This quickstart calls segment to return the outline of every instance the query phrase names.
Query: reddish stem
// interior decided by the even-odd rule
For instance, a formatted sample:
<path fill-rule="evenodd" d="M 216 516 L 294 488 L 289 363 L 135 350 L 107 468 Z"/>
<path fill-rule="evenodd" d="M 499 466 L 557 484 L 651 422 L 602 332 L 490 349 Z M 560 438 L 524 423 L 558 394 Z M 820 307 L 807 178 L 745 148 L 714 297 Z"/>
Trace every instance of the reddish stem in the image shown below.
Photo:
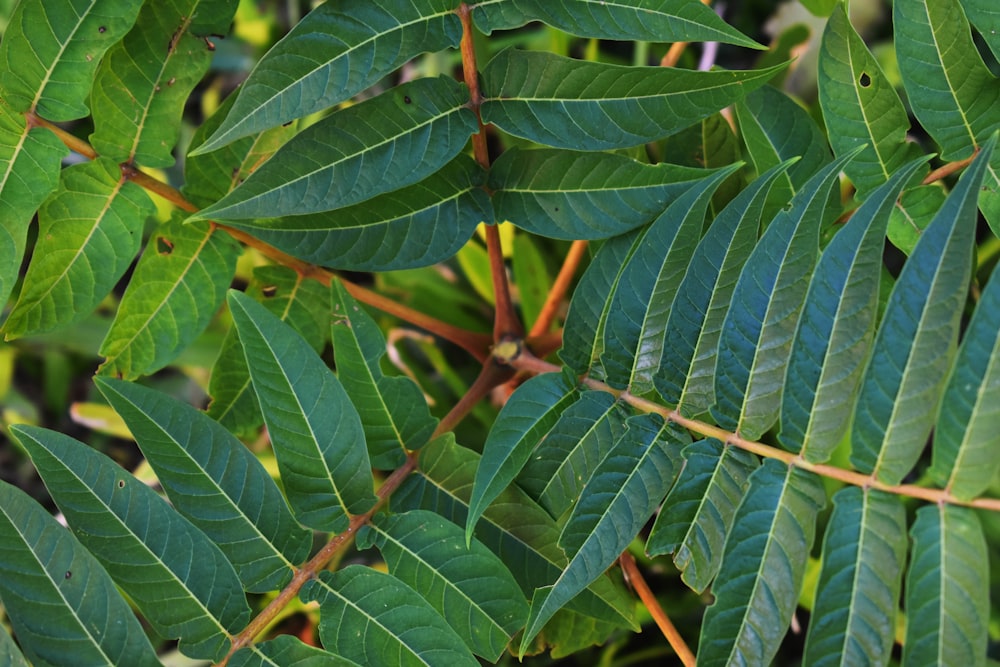
<path fill-rule="evenodd" d="M 696 663 L 696 658 L 667 615 L 644 579 L 632 554 L 625 550 L 618 559 L 627 582 L 637 593 L 659 628 L 685 667 L 693 667 Z"/>

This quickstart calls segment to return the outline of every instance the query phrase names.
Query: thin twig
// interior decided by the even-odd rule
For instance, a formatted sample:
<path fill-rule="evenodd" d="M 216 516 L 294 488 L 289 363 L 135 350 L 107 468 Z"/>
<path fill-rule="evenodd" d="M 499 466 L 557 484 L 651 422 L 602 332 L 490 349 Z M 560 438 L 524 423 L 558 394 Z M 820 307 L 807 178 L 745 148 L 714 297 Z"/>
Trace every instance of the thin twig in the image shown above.
<path fill-rule="evenodd" d="M 925 185 L 934 183 L 968 166 L 975 158 L 979 152 L 978 146 L 970 157 L 965 159 L 948 163 L 932 171 L 923 179 L 922 184 Z"/>
<path fill-rule="evenodd" d="M 626 580 L 639 596 L 664 636 L 685 667 L 694 667 L 697 659 L 667 615 L 644 579 L 632 554 L 625 550 L 618 559 Z"/>

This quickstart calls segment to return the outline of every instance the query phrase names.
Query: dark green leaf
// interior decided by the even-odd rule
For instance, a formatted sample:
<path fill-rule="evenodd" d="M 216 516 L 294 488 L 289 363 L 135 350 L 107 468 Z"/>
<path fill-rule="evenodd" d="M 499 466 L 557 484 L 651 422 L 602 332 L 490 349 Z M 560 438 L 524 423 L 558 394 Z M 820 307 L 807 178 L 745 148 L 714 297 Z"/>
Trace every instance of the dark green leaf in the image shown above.
<path fill-rule="evenodd" d="M 216 231 L 206 223 L 187 224 L 178 215 L 171 221 L 162 225 L 149 241 L 133 274 L 111 328 L 101 346 L 100 354 L 107 358 L 100 370 L 103 374 L 132 379 L 143 374 L 149 374 L 166 366 L 202 332 L 218 309 L 234 272 L 239 246 L 229 237 Z"/>
<path fill-rule="evenodd" d="M 368 511 L 375 503 L 372 474 L 360 418 L 340 383 L 315 352 L 291 327 L 246 295 L 231 290 L 228 301 L 276 456 L 285 492 L 297 519 L 305 525 L 320 530 L 339 532 L 347 528 L 350 516 Z"/>
<path fill-rule="evenodd" d="M 626 232 L 651 220 L 676 198 L 710 173 L 710 171 L 667 164 L 648 165 L 614 153 L 591 153 L 548 149 L 528 150 L 508 149 L 496 160 L 489 174 L 488 186 L 494 191 L 493 203 L 497 220 L 506 220 L 537 235 L 568 240 L 609 238 Z"/>
<path fill-rule="evenodd" d="M 992 0 L 961 0 L 961 4 L 968 19 L 977 30 L 991 50 L 995 57 L 1000 61 L 1000 10 Z"/>
<path fill-rule="evenodd" d="M 475 116 L 466 106 L 468 94 L 464 85 L 449 77 L 419 79 L 396 87 L 376 97 L 335 112 L 307 128 L 286 143 L 240 185 L 220 200 L 197 214 L 200 219 L 243 220 L 322 212 L 346 207 L 423 180 L 455 157 L 478 127 Z"/>
<path fill-rule="evenodd" d="M 699 664 L 770 664 L 791 621 L 802 586 L 806 559 L 813 542 L 816 517 L 826 500 L 821 478 L 798 468 L 790 467 L 775 459 L 768 459 L 750 476 L 750 488 L 739 508 L 728 539 L 721 569 L 713 587 L 715 602 L 706 610 L 698 650 Z"/>
<path fill-rule="evenodd" d="M 324 647 L 337 654 L 364 665 L 424 666 L 428 665 L 479 666 L 478 662 L 443 618 L 419 595 L 399 579 L 363 566 L 351 565 L 334 573 L 323 571 L 318 577 L 307 582 L 300 595 L 305 602 L 317 601 L 321 609 L 319 631 Z"/>
<path fill-rule="evenodd" d="M 160 664 L 138 621 L 99 562 L 45 509 L 17 488 L 0 480 L 0 601 L 26 655 L 36 664 L 65 664 L 70 655 L 76 664 L 156 666 Z M 27 662 L 4 630 L 0 629 L 0 664 L 11 667 L 27 667 Z"/>
<path fill-rule="evenodd" d="M 275 219 L 233 222 L 232 226 L 248 230 L 256 237 L 300 259 L 345 270 L 371 271 L 394 270 L 430 265 L 450 258 L 466 243 L 479 222 L 492 222 L 494 218 L 489 199 L 482 187 L 485 176 L 481 168 L 469 157 L 460 155 L 431 176 L 415 184 L 333 212 L 291 216 Z"/>
<path fill-rule="evenodd" d="M 962 310 L 970 277 L 976 218 L 976 196 L 996 140 L 995 135 L 961 178 L 932 223 L 927 227 L 896 282 L 875 340 L 872 356 L 866 369 L 853 422 L 851 462 L 861 471 L 889 484 L 898 484 L 917 461 L 933 426 L 941 393 L 955 353 Z"/>
<path fill-rule="evenodd" d="M 49 121 L 66 121 L 84 117 L 89 113 L 85 102 L 94 80 L 94 74 L 105 52 L 125 35 L 132 25 L 142 4 L 140 0 L 51 0 L 47 2 L 19 2 L 11 15 L 0 44 L 0 86 L 5 104 L 15 111 L 35 111 Z"/>
<path fill-rule="evenodd" d="M 944 203 L 947 192 L 939 184 L 918 185 L 904 191 L 892 213 L 886 234 L 891 243 L 907 255 L 911 253 L 924 230 Z M 981 196 L 989 194 L 984 191 Z"/>
<path fill-rule="evenodd" d="M 466 540 L 470 540 L 477 522 L 486 508 L 517 476 L 540 441 L 553 427 L 564 410 L 579 399 L 579 390 L 566 374 L 548 373 L 530 379 L 519 387 L 505 404 L 488 436 L 483 448 L 483 456 L 477 470 L 469 504 L 470 508 L 466 526 Z"/>
<path fill-rule="evenodd" d="M 306 644 L 293 635 L 279 635 L 273 639 L 249 646 L 235 653 L 228 663 L 229 667 L 355 667 L 359 664 L 348 659 Z"/>
<path fill-rule="evenodd" d="M 467 549 L 461 528 L 433 512 L 422 510 L 413 510 L 405 513 L 391 516 L 379 515 L 358 534 L 358 547 L 376 546 L 381 553 L 391 574 L 418 592 L 448 623 L 472 652 L 494 662 L 499 659 L 514 633 L 523 627 L 528 611 L 527 603 L 517 583 L 503 562 L 481 543 L 475 539 Z"/>
<path fill-rule="evenodd" d="M 781 443 L 813 463 L 826 461 L 847 431 L 854 406 L 853 402 L 874 334 L 878 303 L 878 289 L 886 226 L 899 194 L 916 171 L 925 164 L 927 157 L 921 157 L 900 169 L 883 185 L 874 191 L 827 247 L 814 270 L 792 343 L 781 407 Z"/>
<path fill-rule="evenodd" d="M 907 548 L 905 511 L 901 498 L 878 491 L 849 486 L 834 495 L 835 508 L 828 524 L 823 546 L 822 564 L 815 604 L 812 610 L 803 663 L 823 667 L 836 665 L 887 664 L 895 635 L 895 618 Z"/>
<path fill-rule="evenodd" d="M 978 519 L 971 509 L 941 504 L 919 508 L 911 533 L 914 544 L 907 579 L 904 605 L 907 616 L 907 628 L 903 651 L 903 666 L 955 664 L 976 667 L 985 666 L 988 637 L 987 623 L 990 616 L 988 556 L 987 545 Z"/>
<path fill-rule="evenodd" d="M 312 542 L 310 533 L 296 524 L 279 489 L 255 456 L 222 426 L 195 408 L 148 388 L 114 379 L 96 378 L 98 388 L 127 424 L 176 509 L 212 539 L 234 566 L 245 589 L 251 592 L 268 592 L 286 585 L 297 567 L 307 556 Z"/>
<path fill-rule="evenodd" d="M 685 462 L 679 478 L 661 508 L 646 544 L 646 551 L 651 555 L 674 553 L 673 562 L 682 573 L 682 578 L 694 591 L 703 592 L 716 576 L 721 565 L 724 547 L 739 504 L 746 490 L 749 476 L 758 466 L 757 459 L 749 453 L 736 447 L 726 446 L 714 439 L 707 439 L 686 447 L 683 452 Z"/>
<path fill-rule="evenodd" d="M 761 70 L 727 71 L 719 70 L 706 72 L 659 67 L 631 67 L 576 60 L 545 52 L 533 52 L 508 49 L 495 56 L 483 70 L 482 119 L 512 134 L 546 145 L 575 150 L 601 150 L 639 145 L 677 132 L 741 99 L 749 91 L 764 84 L 785 66 Z"/>
<path fill-rule="evenodd" d="M 513 282 L 518 288 L 519 304 L 522 318 L 525 323 L 531 324 L 537 321 L 552 288 L 552 280 L 549 272 L 543 247 L 540 248 L 541 242 L 531 235 L 517 232 L 514 236 L 511 263 Z"/>
<path fill-rule="evenodd" d="M 4 325 L 4 333 L 8 339 L 31 333 L 38 333 L 68 326 L 91 314 L 127 270 L 140 248 L 145 219 L 155 211 L 152 201 L 139 186 L 124 179 L 118 165 L 109 159 L 101 159 L 73 166 L 63 172 L 59 190 L 43 204 L 39 212 L 39 235 L 18 301 Z"/>
<path fill-rule="evenodd" d="M 377 468 L 391 469 L 403 464 L 407 450 L 415 450 L 426 444 L 439 420 L 431 416 L 421 389 L 408 377 L 385 377 L 379 365 L 386 352 L 385 339 L 374 320 L 365 312 L 340 281 L 332 282 L 332 338 L 338 377 L 360 416 L 372 465 Z"/>
<path fill-rule="evenodd" d="M 241 137 L 248 136 L 335 105 L 368 88 L 418 54 L 458 46 L 463 31 L 452 0 L 412 0 L 387 7 L 368 2 L 347 6 L 340 3 L 324 3 L 308 14 L 259 62 L 239 91 L 237 100 L 221 125 L 197 152 L 208 152 Z"/>
<path fill-rule="evenodd" d="M 215 544 L 168 505 L 154 491 L 95 450 L 63 434 L 29 426 L 17 426 L 11 430 L 28 451 L 45 484 L 79 540 L 93 553 L 161 635 L 180 638 L 182 650 L 189 656 L 217 660 L 227 653 L 231 634 L 240 631 L 250 618 L 250 610 L 235 571 Z"/>

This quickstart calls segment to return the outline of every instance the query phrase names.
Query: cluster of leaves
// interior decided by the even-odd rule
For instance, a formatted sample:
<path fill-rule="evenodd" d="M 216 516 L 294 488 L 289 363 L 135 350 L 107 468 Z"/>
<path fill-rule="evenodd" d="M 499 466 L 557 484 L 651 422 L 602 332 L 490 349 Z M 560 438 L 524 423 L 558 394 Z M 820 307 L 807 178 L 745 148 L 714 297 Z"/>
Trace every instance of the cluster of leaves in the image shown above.
<path fill-rule="evenodd" d="M 690 591 L 713 593 L 696 640 L 701 664 L 768 664 L 776 657 L 798 607 L 809 611 L 805 663 L 887 664 L 898 641 L 904 664 L 986 664 L 991 548 L 979 512 L 1000 510 L 988 493 L 1000 465 L 1000 279 L 984 279 L 1000 222 L 1000 83 L 983 60 L 1000 58 L 999 15 L 988 0 L 894 0 L 892 22 L 898 73 L 924 143 L 907 140 L 909 115 L 891 79 L 856 32 L 843 5 L 830 6 L 819 44 L 819 102 L 826 131 L 779 86 L 787 69 L 778 45 L 752 70 L 703 70 L 606 62 L 598 40 L 719 43 L 762 50 L 701 3 L 684 0 L 538 0 L 326 2 L 299 20 L 190 140 L 179 192 L 147 172 L 174 165 L 183 112 L 237 10 L 236 1 L 21 0 L 0 42 L 0 297 L 16 294 L 2 327 L 8 341 L 73 330 L 113 295 L 116 311 L 103 339 L 97 388 L 134 437 L 164 494 L 152 489 L 98 450 L 63 433 L 27 424 L 7 429 L 35 466 L 70 530 L 21 490 L 0 481 L 0 599 L 16 640 L 0 628 L 0 658 L 6 664 L 160 664 L 150 636 L 176 640 L 186 656 L 232 665 L 383 664 L 471 665 L 549 649 L 561 656 L 641 625 L 633 598 L 612 566 L 630 548 L 675 565 Z M 379 308 L 470 351 L 482 372 L 440 420 L 413 379 L 385 374 L 386 334 L 362 304 Z M 496 308 L 492 338 L 388 299 L 410 270 L 456 262 Z M 207 386 L 213 402 L 205 412 L 134 381 L 176 363 L 208 326 L 230 320 Z M 556 365 L 548 326 L 564 289 L 547 283 L 541 249 L 566 247 L 595 249 L 569 300 Z M 592 58 L 496 46 L 531 22 L 589 41 Z M 458 421 L 518 370 L 513 391 L 480 443 L 456 437 Z M 322 649 L 267 629 L 297 599 L 312 606 Z M 396 73 L 458 48 L 464 80 L 431 72 L 391 86 Z M 514 275 L 528 334 L 515 314 L 498 225 L 513 222 Z M 240 257 L 267 258 L 245 291 L 230 291 Z M 898 275 L 883 264 L 886 234 L 909 256 Z M 238 438 L 256 439 L 265 425 L 275 470 Z M 380 554 L 331 569 L 351 545 Z M 333 271 L 377 273 L 375 292 Z M 86 142 L 56 124 L 92 120 Z M 145 230 L 157 208 L 150 193 L 164 197 L 171 213 Z M 469 240 L 483 221 L 488 250 Z M 434 372 L 457 379 L 440 353 Z M 68 147 L 86 160 L 62 167 Z M 123 294 L 113 291 L 139 255 Z M 642 597 L 650 613 L 663 617 L 655 597 Z M 931 173 L 931 152 L 950 162 Z M 843 174 L 855 197 L 841 198 Z M 962 170 L 950 190 L 941 180 Z"/>

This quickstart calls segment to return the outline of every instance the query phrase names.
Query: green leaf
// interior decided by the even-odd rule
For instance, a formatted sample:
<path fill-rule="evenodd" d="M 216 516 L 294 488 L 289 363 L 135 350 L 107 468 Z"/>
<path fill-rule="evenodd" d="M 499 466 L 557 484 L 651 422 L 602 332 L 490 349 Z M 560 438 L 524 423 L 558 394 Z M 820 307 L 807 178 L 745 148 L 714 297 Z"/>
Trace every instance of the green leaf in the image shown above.
<path fill-rule="evenodd" d="M 698 650 L 698 662 L 705 664 L 770 664 L 791 621 L 802 586 L 806 560 L 803 555 L 810 552 L 814 536 L 816 516 L 826 501 L 821 478 L 811 473 L 769 458 L 750 477 L 750 488 L 739 508 L 728 539 L 721 569 L 713 587 L 715 602 L 706 610 Z"/>
<path fill-rule="evenodd" d="M 792 161 L 785 161 L 769 170 L 745 189 L 720 212 L 695 250 L 690 263 L 691 269 L 685 275 L 677 292 L 676 307 L 672 308 L 665 327 L 666 335 L 664 345 L 672 353 L 662 355 L 654 380 L 656 388 L 668 403 L 677 405 L 684 415 L 691 416 L 706 412 L 714 403 L 714 378 L 719 336 L 740 271 L 755 246 L 762 213 L 771 187 Z M 565 339 L 569 333 L 569 323 L 567 319 Z"/>
<path fill-rule="evenodd" d="M 304 585 L 300 595 L 305 602 L 317 601 L 321 609 L 319 632 L 324 648 L 364 665 L 397 665 L 401 667 L 431 665 L 479 666 L 478 662 L 443 618 L 415 591 L 395 577 L 359 565 L 351 565 L 336 572 L 324 572 Z"/>
<path fill-rule="evenodd" d="M 558 577 L 568 560 L 557 544 L 559 531 L 553 519 L 513 484 L 503 491 L 485 511 L 476 526 L 475 537 L 507 564 L 524 594 L 529 595 L 538 587 L 550 584 Z M 392 497 L 393 508 L 400 511 L 416 509 L 430 510 L 460 526 L 467 521 L 469 499 L 480 458 L 476 453 L 455 444 L 453 436 L 449 434 L 433 441 L 421 451 L 419 473 L 408 478 Z M 603 578 L 594 582 L 569 603 L 568 608 L 594 619 L 636 629 L 632 601 L 621 588 L 614 586 L 610 579 Z"/>
<path fill-rule="evenodd" d="M 49 491 L 67 519 L 77 538 L 95 555 L 160 635 L 180 638 L 181 648 L 189 656 L 219 661 L 230 645 L 230 634 L 243 629 L 251 614 L 237 575 L 218 547 L 177 513 L 151 489 L 93 449 L 65 435 L 32 426 L 15 426 L 10 430 L 29 453 Z"/>
<path fill-rule="evenodd" d="M 866 369 L 853 422 L 851 462 L 863 473 L 872 474 L 887 484 L 899 484 L 919 458 L 933 425 L 942 389 L 955 354 L 961 315 L 970 277 L 976 218 L 976 199 L 983 175 L 996 141 L 994 136 L 962 176 L 934 220 L 925 230 L 895 284 Z"/>
<path fill-rule="evenodd" d="M 423 180 L 455 157 L 478 127 L 475 116 L 467 107 L 468 93 L 464 85 L 449 77 L 419 79 L 396 87 L 376 97 L 335 112 L 307 128 L 286 143 L 270 158 L 229 194 L 197 214 L 198 219 L 240 220 L 322 212 L 346 207 Z"/>
<path fill-rule="evenodd" d="M 418 592 L 448 623 L 473 653 L 493 662 L 499 660 L 511 638 L 524 624 L 528 611 L 527 603 L 517 583 L 503 562 L 480 542 L 474 540 L 470 548 L 466 548 L 461 528 L 436 514 L 425 510 L 414 510 L 390 516 L 379 515 L 358 534 L 359 548 L 377 547 L 385 560 L 389 573 Z"/>
<path fill-rule="evenodd" d="M 918 185 L 904 191 L 891 215 L 886 234 L 891 243 L 907 255 L 911 254 L 923 231 L 944 203 L 947 194 L 939 183 L 926 185 Z M 989 193 L 982 191 L 981 197 Z"/>
<path fill-rule="evenodd" d="M 724 71 L 720 70 L 706 72 L 660 67 L 634 67 L 576 60 L 550 53 L 508 49 L 495 56 L 482 71 L 484 101 L 481 110 L 483 120 L 511 134 L 554 147 L 576 150 L 602 150 L 639 145 L 673 134 L 741 99 L 749 91 L 764 84 L 786 65 L 763 70 Z"/>
<path fill-rule="evenodd" d="M 377 468 L 392 469 L 403 464 L 407 450 L 417 450 L 429 440 L 438 422 L 430 413 L 424 395 L 418 386 L 408 377 L 388 377 L 383 375 L 379 364 L 387 351 L 385 339 L 374 320 L 365 312 L 340 281 L 334 280 L 331 287 L 333 313 L 331 321 L 331 330 L 338 378 L 360 417 L 372 465 Z"/>
<path fill-rule="evenodd" d="M 513 283 L 518 286 L 519 303 L 522 319 L 526 323 L 531 324 L 537 321 L 552 288 L 553 282 L 547 265 L 544 247 L 535 237 L 526 233 L 516 233 L 514 237 L 511 264 Z"/>
<path fill-rule="evenodd" d="M 13 113 L 5 104 L 0 104 L 0 303 L 6 303 L 18 276 L 25 248 L 28 228 L 35 212 L 44 200 L 58 187 L 61 161 L 67 150 L 55 135 L 47 129 L 29 126 L 22 115 Z"/>
<path fill-rule="evenodd" d="M 576 503 L 584 486 L 600 463 L 624 432 L 627 409 L 608 392 L 590 391 L 582 394 L 577 402 L 566 408 L 550 431 L 537 446 L 516 480 L 519 487 L 523 489 L 557 520 Z"/>
<path fill-rule="evenodd" d="M 975 46 L 959 0 L 902 0 L 893 3 L 893 23 L 897 36 L 895 46 L 900 72 L 912 110 L 923 127 L 940 146 L 943 160 L 965 159 L 1000 126 L 995 110 L 1000 101 L 1000 83 L 986 67 Z"/>
<path fill-rule="evenodd" d="M 267 265 L 254 268 L 252 281 L 246 291 L 283 321 L 289 323 L 311 346 L 319 354 L 329 339 L 328 289 L 319 282 L 308 278 L 287 267 L 275 265 Z M 238 436 L 248 436 L 256 431 L 264 421 L 253 388 L 245 356 L 234 329 L 230 329 L 212 371 L 209 386 L 209 394 L 212 398 L 207 413 Z"/>
<path fill-rule="evenodd" d="M 673 562 L 681 572 L 682 580 L 696 592 L 702 593 L 716 576 L 722 563 L 723 550 L 739 504 L 746 490 L 749 477 L 758 466 L 758 460 L 748 452 L 732 446 L 726 446 L 716 439 L 705 439 L 683 449 L 684 466 L 676 483 L 664 502 L 646 544 L 646 552 L 652 556 L 667 553 L 674 553 Z"/>
<path fill-rule="evenodd" d="M 657 165 L 644 164 L 622 155 L 610 153 L 591 153 L 549 149 L 525 150 L 507 149 L 495 162 L 489 174 L 488 187 L 494 192 L 493 203 L 496 220 L 507 220 L 528 231 L 546 237 L 569 240 L 607 238 L 621 234 L 650 221 L 683 192 L 708 175 L 710 171 L 662 163 Z"/>
<path fill-rule="evenodd" d="M 861 151 L 845 168 L 845 172 L 857 188 L 859 197 L 866 197 L 871 190 L 884 182 L 902 165 L 915 157 L 920 151 L 913 145 L 906 142 L 906 133 L 910 126 L 903 104 L 876 59 L 870 52 L 849 21 L 845 7 L 841 5 L 831 15 L 823 35 L 819 60 L 819 98 L 829 133 L 829 140 L 836 154 L 841 157 L 863 145 Z"/>
<path fill-rule="evenodd" d="M 813 665 L 831 665 L 888 664 L 895 635 L 895 618 L 907 548 L 905 511 L 901 498 L 875 490 L 847 487 L 834 496 L 835 508 L 828 524 L 823 546 L 822 566 L 815 603 L 812 610 L 803 663 Z"/>
<path fill-rule="evenodd" d="M 6 339 L 67 327 L 91 314 L 124 274 L 140 249 L 144 222 L 155 210 L 153 203 L 141 188 L 123 177 L 118 165 L 109 159 L 99 159 L 67 168 L 63 173 L 59 190 L 43 204 L 39 212 L 39 234 L 20 295 L 4 326 Z"/>
<path fill-rule="evenodd" d="M 346 270 L 369 271 L 396 270 L 430 265 L 448 259 L 462 248 L 481 221 L 492 222 L 494 218 L 489 198 L 482 189 L 485 173 L 470 157 L 460 155 L 435 173 L 418 183 L 330 213 L 286 216 L 282 218 L 232 222 L 231 226 L 247 230 L 259 239 L 305 261 Z"/>
<path fill-rule="evenodd" d="M 235 568 L 246 591 L 259 593 L 279 589 L 290 581 L 295 569 L 307 556 L 312 543 L 311 534 L 296 524 L 279 489 L 254 454 L 217 422 L 189 405 L 142 386 L 113 379 L 97 378 L 95 382 L 103 395 L 125 421 L 175 508 L 208 536 L 222 551 Z"/>
<path fill-rule="evenodd" d="M 722 182 L 741 167 L 739 163 L 720 170 L 701 181 L 670 204 L 636 240 L 637 249 L 622 270 L 619 286 L 612 296 L 604 329 L 605 344 L 601 360 L 608 384 L 619 389 L 627 388 L 633 394 L 640 395 L 653 390 L 653 374 L 658 368 L 664 351 L 665 327 L 676 293 L 700 238 L 712 196 Z"/>
<path fill-rule="evenodd" d="M 935 427 L 930 476 L 953 496 L 965 500 L 974 498 L 989 487 L 1000 464 L 1000 458 L 995 456 L 1000 440 L 1000 307 L 1000 272 L 996 268 L 982 293 L 965 334 L 941 402 Z"/>
<path fill-rule="evenodd" d="M 145 3 L 132 30 L 103 57 L 90 99 L 93 109 L 94 131 L 89 140 L 99 154 L 119 162 L 128 162 L 150 167 L 166 167 L 174 164 L 173 150 L 178 141 L 184 107 L 190 94 L 208 69 L 213 56 L 213 48 L 201 35 L 227 32 L 237 5 L 236 0 L 205 2 L 198 0 L 174 0 L 170 2 Z"/>
<path fill-rule="evenodd" d="M 290 32 L 261 59 L 239 91 L 237 99 L 221 125 L 196 152 L 202 153 L 214 150 L 241 137 L 248 136 L 333 106 L 368 88 L 422 52 L 437 51 L 458 46 L 462 35 L 461 23 L 452 0 L 413 0 L 384 7 L 372 2 L 348 7 L 337 3 L 324 3 L 305 16 Z"/>
<path fill-rule="evenodd" d="M 611 566 L 653 514 L 674 481 L 681 465 L 680 448 L 691 439 L 685 432 L 664 422 L 659 415 L 648 414 L 628 419 L 628 429 L 600 464 L 584 488 L 580 500 L 573 508 L 560 537 L 560 545 L 570 557 L 569 562 L 554 584 L 535 590 L 520 650 L 522 655 L 551 616 Z"/>
<path fill-rule="evenodd" d="M 45 509 L 16 487 L 0 480 L 0 600 L 24 653 L 36 664 L 64 664 L 68 656 L 72 656 L 76 664 L 156 666 L 160 664 L 138 621 L 99 562 Z M 0 662 L 11 667 L 27 667 L 27 662 L 5 631 L 0 630 Z"/>
<path fill-rule="evenodd" d="M 1000 11 L 991 0 L 961 0 L 961 4 L 968 19 L 980 34 L 996 58 L 1000 61 Z"/>
<path fill-rule="evenodd" d="M 239 247 L 228 235 L 218 233 L 206 223 L 187 224 L 178 215 L 171 221 L 162 225 L 149 241 L 135 270 L 107 336 L 101 345 L 100 354 L 107 358 L 100 369 L 101 373 L 129 379 L 161 369 L 175 359 L 208 324 L 222 302 L 226 288 L 234 273 Z"/>
<path fill-rule="evenodd" d="M 466 526 L 466 541 L 470 540 L 477 522 L 486 508 L 518 475 L 539 443 L 553 427 L 564 410 L 578 400 L 580 392 L 572 379 L 561 373 L 547 373 L 532 378 L 519 387 L 504 405 L 484 444 L 482 460 L 478 466 L 469 504 L 470 508 Z"/>
<path fill-rule="evenodd" d="M 745 438 L 756 439 L 770 428 L 778 417 L 786 367 L 791 350 L 792 338 L 818 252 L 819 232 L 823 224 L 829 192 L 837 185 L 839 173 L 852 156 L 847 155 L 824 167 L 799 190 L 788 209 L 779 213 L 769 226 L 747 261 L 734 290 L 731 304 L 721 329 L 715 376 L 715 393 L 717 404 L 712 411 L 721 426 L 729 430 L 737 430 Z"/>
<path fill-rule="evenodd" d="M 349 516 L 369 511 L 375 502 L 372 474 L 360 418 L 339 381 L 309 345 L 291 327 L 246 295 L 231 290 L 228 301 L 276 456 L 286 496 L 298 520 L 310 528 L 338 533 L 348 527 Z"/>
<path fill-rule="evenodd" d="M 990 616 L 988 556 L 987 545 L 978 519 L 971 509 L 942 505 L 920 507 L 910 533 L 914 543 L 907 579 L 904 605 L 907 615 L 907 629 L 904 643 L 902 664 L 906 667 L 917 665 L 960 664 L 975 667 L 985 665 L 988 636 L 987 622 Z"/>
<path fill-rule="evenodd" d="M 95 72 L 105 52 L 123 37 L 132 25 L 142 4 L 139 0 L 51 0 L 47 2 L 19 2 L 11 15 L 0 44 L 0 87 L 4 102 L 15 111 L 34 111 L 49 121 L 69 121 L 89 115 L 85 102 L 93 82 Z"/>
<path fill-rule="evenodd" d="M 355 667 L 359 664 L 348 659 L 306 644 L 296 636 L 284 634 L 270 640 L 251 645 L 235 653 L 227 664 L 231 667 Z"/>
<path fill-rule="evenodd" d="M 805 303 L 794 334 L 781 405 L 781 443 L 789 450 L 800 453 L 809 462 L 825 462 L 846 433 L 854 406 L 853 402 L 874 334 L 877 316 L 880 273 L 886 227 L 899 194 L 916 171 L 926 163 L 927 157 L 921 157 L 898 170 L 886 183 L 875 190 L 832 240 L 822 255 L 811 277 Z"/>

